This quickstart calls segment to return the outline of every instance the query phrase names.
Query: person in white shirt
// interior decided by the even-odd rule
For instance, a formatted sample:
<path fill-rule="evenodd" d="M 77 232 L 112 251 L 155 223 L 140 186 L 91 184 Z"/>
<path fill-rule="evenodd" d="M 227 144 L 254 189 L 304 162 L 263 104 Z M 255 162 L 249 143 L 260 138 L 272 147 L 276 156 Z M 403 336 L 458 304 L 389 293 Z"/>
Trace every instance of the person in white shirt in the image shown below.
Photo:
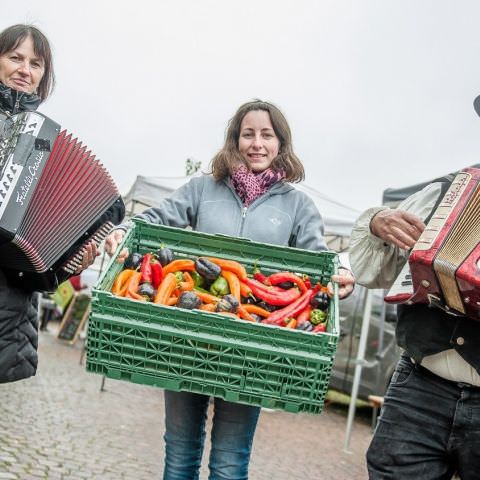
<path fill-rule="evenodd" d="M 417 480 L 451 479 L 456 472 L 464 480 L 480 479 L 480 321 L 462 316 L 454 316 L 438 308 L 432 308 L 424 304 L 398 305 L 397 342 L 404 350 L 385 396 L 383 408 L 371 443 L 367 452 L 367 465 L 370 479 Z M 350 263 L 357 282 L 369 288 L 390 288 L 408 259 L 409 251 L 415 244 L 453 179 L 449 176 L 434 182 L 405 200 L 395 209 L 380 207 L 368 209 L 359 218 L 353 228 L 350 247 Z M 480 116 L 480 96 L 474 102 Z"/>

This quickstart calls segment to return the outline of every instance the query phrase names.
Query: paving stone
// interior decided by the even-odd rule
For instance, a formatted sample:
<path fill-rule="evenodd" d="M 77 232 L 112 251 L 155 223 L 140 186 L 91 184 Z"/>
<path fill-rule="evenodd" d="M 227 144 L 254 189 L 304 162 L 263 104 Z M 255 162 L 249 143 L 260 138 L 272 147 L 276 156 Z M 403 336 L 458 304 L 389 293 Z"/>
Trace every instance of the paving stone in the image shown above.
<path fill-rule="evenodd" d="M 49 325 L 49 331 L 40 333 L 39 357 L 40 361 L 37 375 L 33 378 L 0 386 L 0 403 L 2 410 L 0 421 L 0 479 L 45 480 L 154 480 L 162 477 L 164 452 L 163 437 L 163 391 L 156 388 L 107 379 L 104 392 L 100 392 L 101 376 L 88 373 L 79 364 L 82 344 L 71 346 L 63 344 L 54 337 L 57 324 Z M 370 415 L 356 415 L 351 443 L 352 454 L 343 452 L 343 445 L 347 411 L 342 407 L 327 407 L 322 415 L 298 415 L 282 412 L 262 412 L 258 425 L 250 467 L 250 478 L 256 480 L 366 480 L 365 452 L 371 438 Z M 305 447 L 321 444 L 321 455 L 310 455 L 305 464 Z M 207 478 L 209 445 L 207 441 L 200 478 Z M 207 436 L 210 432 L 211 423 L 207 424 Z"/>

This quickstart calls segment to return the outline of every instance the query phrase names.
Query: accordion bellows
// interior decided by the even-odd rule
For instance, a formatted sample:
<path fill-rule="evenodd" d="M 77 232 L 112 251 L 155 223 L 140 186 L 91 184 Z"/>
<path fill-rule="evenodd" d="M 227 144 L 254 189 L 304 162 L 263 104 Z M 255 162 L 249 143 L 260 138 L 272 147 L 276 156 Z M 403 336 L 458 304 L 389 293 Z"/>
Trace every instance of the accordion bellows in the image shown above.
<path fill-rule="evenodd" d="M 92 240 L 98 245 L 113 227 L 122 220 L 125 212 L 123 201 L 114 182 L 107 171 L 86 146 L 64 131 L 60 132 L 60 126 L 42 114 L 35 112 L 24 112 L 9 118 L 0 119 L 0 267 L 15 272 L 34 288 L 53 288 L 58 272 L 62 276 L 73 274 L 81 263 L 86 244 Z"/>

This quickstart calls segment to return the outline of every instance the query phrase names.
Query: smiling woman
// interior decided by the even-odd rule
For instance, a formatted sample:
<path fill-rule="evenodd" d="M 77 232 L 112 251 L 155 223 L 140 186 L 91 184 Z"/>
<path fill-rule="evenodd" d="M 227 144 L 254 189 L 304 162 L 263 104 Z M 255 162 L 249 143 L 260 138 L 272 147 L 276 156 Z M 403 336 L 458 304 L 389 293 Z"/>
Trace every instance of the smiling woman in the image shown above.
<path fill-rule="evenodd" d="M 278 154 L 280 145 L 280 142 L 274 131 L 268 112 L 257 110 L 259 111 L 251 111 L 245 115 L 242 121 L 238 148 L 240 153 L 253 172 L 260 172 L 269 167 Z"/>
<path fill-rule="evenodd" d="M 282 112 L 271 103 L 255 100 L 241 105 L 228 124 L 224 146 L 211 161 L 211 174 L 195 177 L 154 208 L 145 211 L 139 217 L 149 222 L 179 227 L 190 227 L 197 231 L 247 238 L 265 243 L 290 246 L 317 251 L 326 249 L 323 233 L 323 221 L 313 201 L 291 184 L 305 178 L 302 164 L 293 151 L 290 129 Z M 164 480 L 198 478 L 205 438 L 205 425 L 209 400 L 208 396 L 185 392 L 175 392 L 166 390 L 165 397 L 166 431 L 165 435 L 166 449 Z M 215 397 L 213 424 L 209 465 L 211 478 L 244 480 L 248 478 L 248 466 L 260 407 L 233 403 Z M 115 230 L 106 238 L 105 247 L 108 254 L 115 252 L 129 225 L 124 225 L 121 229 Z M 338 275 L 331 278 L 340 284 L 339 297 L 345 297 L 353 290 L 352 275 Z M 120 261 L 124 261 L 128 253 L 125 249 L 116 257 Z"/>
<path fill-rule="evenodd" d="M 15 49 L 4 55 L 0 56 L 0 81 L 5 85 L 26 93 L 36 93 L 38 87 L 43 76 L 44 70 L 44 63 L 43 59 L 35 55 L 34 46 L 31 37 L 27 37 L 23 42 L 18 45 Z"/>
<path fill-rule="evenodd" d="M 37 94 L 41 101 L 45 100 L 51 92 L 55 83 L 51 50 L 47 38 L 35 27 L 28 25 L 14 25 L 0 33 L 0 82 L 5 86 L 26 94 Z"/>

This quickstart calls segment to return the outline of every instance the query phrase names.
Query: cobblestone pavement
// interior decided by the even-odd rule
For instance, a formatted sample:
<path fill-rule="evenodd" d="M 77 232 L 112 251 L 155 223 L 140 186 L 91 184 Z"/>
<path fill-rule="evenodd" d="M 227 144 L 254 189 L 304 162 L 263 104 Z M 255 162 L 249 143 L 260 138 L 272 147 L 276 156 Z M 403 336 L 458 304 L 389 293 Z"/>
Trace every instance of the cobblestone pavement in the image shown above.
<path fill-rule="evenodd" d="M 65 345 L 55 338 L 53 324 L 48 332 L 40 333 L 40 367 L 35 378 L 0 386 L 0 479 L 51 479 L 145 480 L 162 478 L 163 448 L 163 394 L 161 389 L 106 379 L 105 391 L 100 391 L 101 377 L 86 372 L 79 362 L 81 355 L 81 340 L 74 346 Z M 350 444 L 351 453 L 343 452 L 347 412 L 345 408 L 329 405 L 321 415 L 296 415 L 278 411 L 262 413 L 256 434 L 250 469 L 250 480 L 354 480 L 367 478 L 365 467 L 364 454 L 371 437 L 370 418 L 366 412 L 356 417 Z M 201 480 L 209 477 L 205 466 L 201 473 Z"/>

